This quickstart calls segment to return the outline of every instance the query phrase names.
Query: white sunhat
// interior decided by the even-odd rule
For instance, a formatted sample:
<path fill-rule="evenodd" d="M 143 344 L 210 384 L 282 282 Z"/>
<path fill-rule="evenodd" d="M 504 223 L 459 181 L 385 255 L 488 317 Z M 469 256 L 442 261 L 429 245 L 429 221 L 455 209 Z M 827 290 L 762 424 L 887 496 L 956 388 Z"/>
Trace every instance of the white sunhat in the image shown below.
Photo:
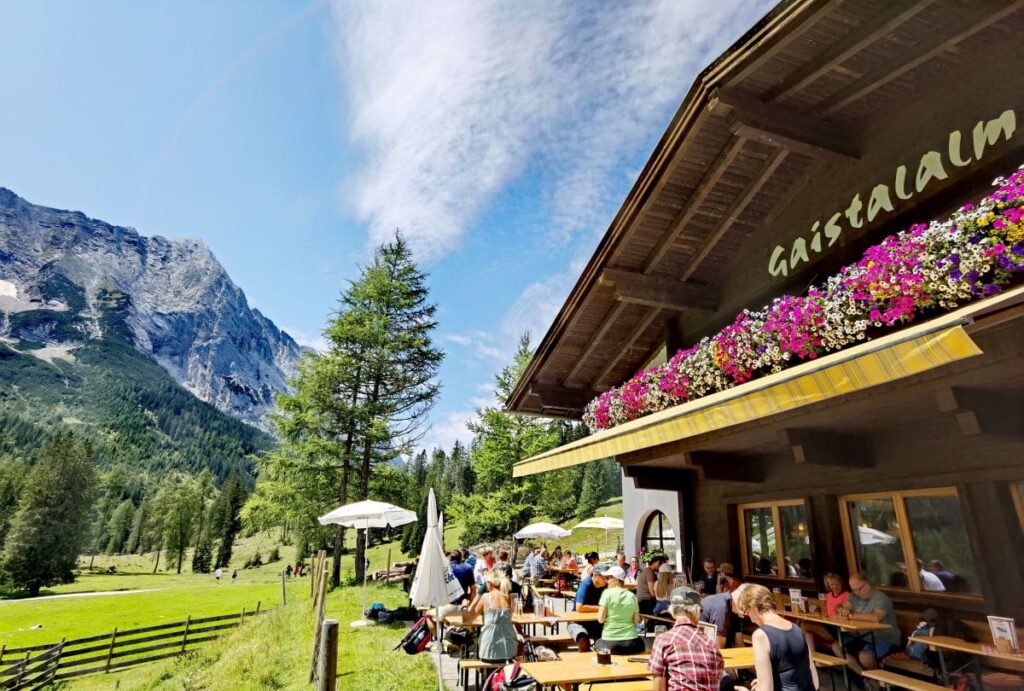
<path fill-rule="evenodd" d="M 613 565 L 604 572 L 604 576 L 616 579 L 620 581 L 624 581 L 626 576 L 625 571 L 620 567 L 616 565 Z"/>

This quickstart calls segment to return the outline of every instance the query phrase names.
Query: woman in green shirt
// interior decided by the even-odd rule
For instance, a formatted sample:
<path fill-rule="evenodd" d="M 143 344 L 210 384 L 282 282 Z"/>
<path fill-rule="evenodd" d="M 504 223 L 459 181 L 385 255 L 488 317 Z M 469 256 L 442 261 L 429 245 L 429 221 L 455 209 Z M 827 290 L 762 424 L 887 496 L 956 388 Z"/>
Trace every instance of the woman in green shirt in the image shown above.
<path fill-rule="evenodd" d="M 607 650 L 614 654 L 637 654 L 645 651 L 644 640 L 637 635 L 636 627 L 641 621 L 637 600 L 633 593 L 623 587 L 625 576 L 624 570 L 618 566 L 613 566 L 604 573 L 608 585 L 601 597 L 598 608 L 598 620 L 603 626 L 601 638 L 594 647 L 598 650 Z"/>

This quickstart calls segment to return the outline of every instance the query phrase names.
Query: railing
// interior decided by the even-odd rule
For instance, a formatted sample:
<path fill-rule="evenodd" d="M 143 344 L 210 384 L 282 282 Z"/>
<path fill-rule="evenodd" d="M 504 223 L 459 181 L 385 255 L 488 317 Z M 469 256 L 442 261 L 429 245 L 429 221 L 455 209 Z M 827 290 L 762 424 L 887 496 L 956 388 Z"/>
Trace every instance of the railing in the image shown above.
<path fill-rule="evenodd" d="M 53 681 L 91 674 L 106 673 L 141 664 L 178 656 L 223 635 L 226 631 L 240 626 L 247 618 L 266 613 L 258 602 L 255 611 L 247 613 L 244 608 L 238 613 L 199 618 L 189 617 L 184 621 L 126 630 L 114 629 L 111 633 L 47 644 L 15 648 L 0 647 L 0 689 L 10 690 L 40 688 Z"/>

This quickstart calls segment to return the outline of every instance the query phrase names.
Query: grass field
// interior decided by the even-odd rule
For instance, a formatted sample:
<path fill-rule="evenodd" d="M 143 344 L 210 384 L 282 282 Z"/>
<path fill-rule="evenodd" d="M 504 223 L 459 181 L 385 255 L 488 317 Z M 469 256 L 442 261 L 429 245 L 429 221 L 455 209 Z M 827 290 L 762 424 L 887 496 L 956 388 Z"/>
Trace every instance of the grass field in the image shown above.
<path fill-rule="evenodd" d="M 146 665 L 117 674 L 85 677 L 66 687 L 73 690 L 139 689 L 145 691 L 176 691 L 198 689 L 213 691 L 272 689 L 309 689 L 308 677 L 312 648 L 312 619 L 307 600 L 294 603 L 250 623 L 195 653 L 174 660 Z M 330 594 L 326 602 L 327 617 L 340 620 L 339 663 L 339 688 L 363 691 L 417 690 L 436 688 L 436 673 L 427 655 L 410 656 L 401 651 L 391 650 L 405 633 L 405 625 L 398 624 L 352 630 L 347 624 L 361 615 L 361 594 L 358 588 L 341 588 Z M 369 584 L 367 597 L 369 601 L 381 602 L 392 608 L 405 603 L 405 594 L 400 588 Z"/>

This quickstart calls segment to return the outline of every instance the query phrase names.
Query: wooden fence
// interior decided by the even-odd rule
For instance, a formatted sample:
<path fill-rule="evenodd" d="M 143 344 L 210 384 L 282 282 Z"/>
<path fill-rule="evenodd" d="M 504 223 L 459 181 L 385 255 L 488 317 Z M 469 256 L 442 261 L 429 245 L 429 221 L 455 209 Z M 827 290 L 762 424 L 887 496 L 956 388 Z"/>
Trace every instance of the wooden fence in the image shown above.
<path fill-rule="evenodd" d="M 238 613 L 199 618 L 189 617 L 184 621 L 126 630 L 115 629 L 109 633 L 48 644 L 16 648 L 0 647 L 0 689 L 8 690 L 41 688 L 53 681 L 91 674 L 106 673 L 145 663 L 177 656 L 224 635 L 226 631 L 240 626 L 247 618 L 266 613 L 258 602 L 255 611 L 247 613 L 244 608 Z"/>

